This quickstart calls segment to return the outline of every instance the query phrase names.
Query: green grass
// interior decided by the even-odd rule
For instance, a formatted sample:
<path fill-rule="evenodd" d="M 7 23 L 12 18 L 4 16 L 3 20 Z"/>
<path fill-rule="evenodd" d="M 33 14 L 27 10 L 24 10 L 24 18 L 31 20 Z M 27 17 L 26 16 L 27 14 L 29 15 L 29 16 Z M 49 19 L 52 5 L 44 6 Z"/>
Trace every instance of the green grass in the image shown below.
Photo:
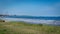
<path fill-rule="evenodd" d="M 39 24 L 30 24 L 22 22 L 0 22 L 0 34 L 60 34 L 60 26 L 51 26 Z"/>

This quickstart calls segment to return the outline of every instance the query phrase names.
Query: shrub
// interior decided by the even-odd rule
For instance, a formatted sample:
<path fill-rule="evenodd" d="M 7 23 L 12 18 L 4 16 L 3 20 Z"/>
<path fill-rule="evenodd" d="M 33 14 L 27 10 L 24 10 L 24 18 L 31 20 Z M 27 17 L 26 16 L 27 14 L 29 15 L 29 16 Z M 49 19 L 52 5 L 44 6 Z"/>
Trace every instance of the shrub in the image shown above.
<path fill-rule="evenodd" d="M 0 22 L 5 22 L 5 20 L 0 20 Z"/>
<path fill-rule="evenodd" d="M 43 24 L 39 24 L 39 26 L 43 26 Z"/>

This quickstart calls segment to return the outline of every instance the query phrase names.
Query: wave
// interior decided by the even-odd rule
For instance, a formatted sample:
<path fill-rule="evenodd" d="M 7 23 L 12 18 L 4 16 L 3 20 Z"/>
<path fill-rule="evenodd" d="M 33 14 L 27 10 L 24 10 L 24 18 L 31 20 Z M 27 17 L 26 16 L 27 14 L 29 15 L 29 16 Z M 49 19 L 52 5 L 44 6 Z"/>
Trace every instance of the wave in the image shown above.
<path fill-rule="evenodd" d="M 32 19 L 20 18 L 3 18 L 4 20 L 9 21 L 23 21 L 28 23 L 39 24 L 44 24 L 55 25 L 60 25 L 60 20 L 46 20 L 36 19 Z"/>
<path fill-rule="evenodd" d="M 29 19 L 35 19 L 46 20 L 60 20 L 60 16 L 55 16 L 57 17 L 52 16 L 54 17 L 48 16 L 50 17 L 46 16 L 5 16 L 5 18 L 22 18 L 26 19 L 24 18 Z"/>

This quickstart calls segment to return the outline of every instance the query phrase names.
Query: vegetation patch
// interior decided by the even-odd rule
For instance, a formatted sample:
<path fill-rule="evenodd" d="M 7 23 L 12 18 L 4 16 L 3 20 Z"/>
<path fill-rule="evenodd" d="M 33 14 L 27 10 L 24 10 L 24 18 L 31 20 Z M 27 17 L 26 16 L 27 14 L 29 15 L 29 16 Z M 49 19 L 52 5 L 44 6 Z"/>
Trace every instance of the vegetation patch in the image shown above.
<path fill-rule="evenodd" d="M 23 22 L 0 22 L 0 34 L 60 34 L 60 26 L 51 26 L 40 24 L 30 24 Z"/>

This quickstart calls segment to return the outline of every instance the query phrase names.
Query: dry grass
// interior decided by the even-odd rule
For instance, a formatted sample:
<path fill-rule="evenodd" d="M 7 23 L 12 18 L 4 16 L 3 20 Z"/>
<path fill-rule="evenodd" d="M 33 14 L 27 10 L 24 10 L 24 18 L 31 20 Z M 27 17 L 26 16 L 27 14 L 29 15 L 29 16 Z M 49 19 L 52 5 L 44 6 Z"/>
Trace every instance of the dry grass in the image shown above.
<path fill-rule="evenodd" d="M 41 24 L 29 24 L 22 22 L 0 22 L 0 34 L 60 34 L 60 26 L 45 26 Z"/>

